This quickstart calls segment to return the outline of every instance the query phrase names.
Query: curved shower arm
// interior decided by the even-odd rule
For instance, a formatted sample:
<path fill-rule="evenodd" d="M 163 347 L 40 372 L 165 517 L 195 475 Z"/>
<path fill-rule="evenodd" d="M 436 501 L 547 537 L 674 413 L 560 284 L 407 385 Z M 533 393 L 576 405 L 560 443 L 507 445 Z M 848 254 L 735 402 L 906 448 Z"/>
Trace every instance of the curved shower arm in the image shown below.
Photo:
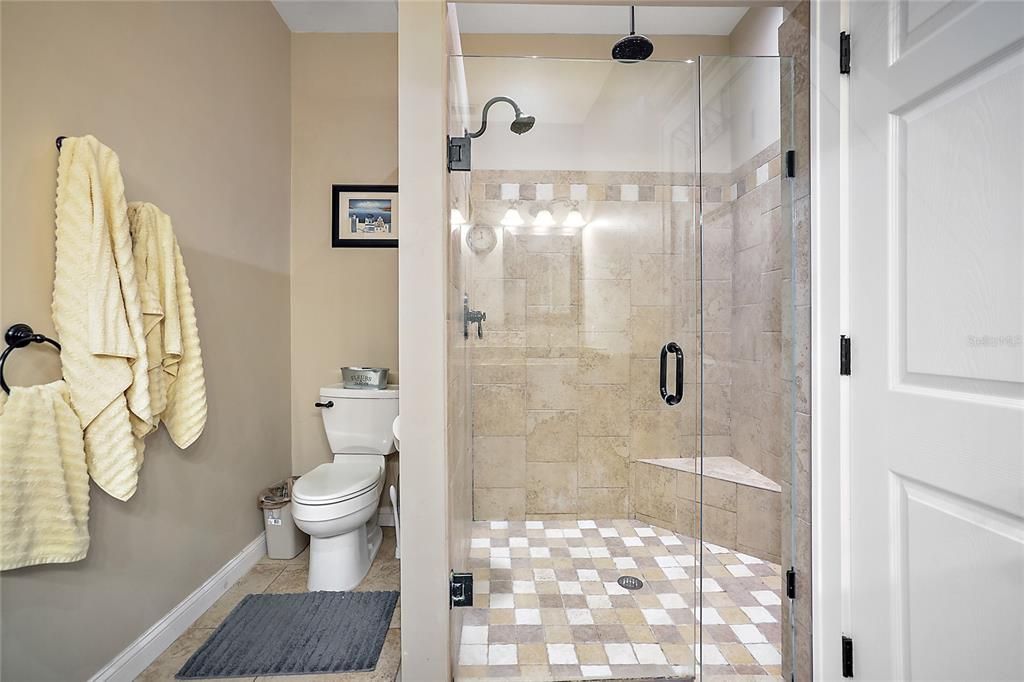
<path fill-rule="evenodd" d="M 476 132 L 472 133 L 467 132 L 467 137 L 472 138 L 476 138 L 480 136 L 486 131 L 487 125 L 487 117 L 489 109 L 495 104 L 501 102 L 506 102 L 512 106 L 514 110 L 517 119 L 522 115 L 522 112 L 516 103 L 511 98 L 503 96 L 497 96 L 492 98 L 484 105 L 481 116 L 481 126 Z"/>

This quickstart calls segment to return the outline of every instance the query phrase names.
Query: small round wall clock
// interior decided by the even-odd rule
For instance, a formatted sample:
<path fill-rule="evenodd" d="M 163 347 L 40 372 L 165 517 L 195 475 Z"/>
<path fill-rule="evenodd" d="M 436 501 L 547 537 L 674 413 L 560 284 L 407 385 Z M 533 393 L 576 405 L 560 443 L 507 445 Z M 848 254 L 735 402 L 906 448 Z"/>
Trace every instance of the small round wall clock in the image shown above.
<path fill-rule="evenodd" d="M 497 243 L 497 237 L 495 229 L 489 226 L 483 225 L 476 225 L 469 229 L 466 235 L 466 242 L 472 252 L 479 254 L 484 254 L 488 253 L 494 249 Z"/>

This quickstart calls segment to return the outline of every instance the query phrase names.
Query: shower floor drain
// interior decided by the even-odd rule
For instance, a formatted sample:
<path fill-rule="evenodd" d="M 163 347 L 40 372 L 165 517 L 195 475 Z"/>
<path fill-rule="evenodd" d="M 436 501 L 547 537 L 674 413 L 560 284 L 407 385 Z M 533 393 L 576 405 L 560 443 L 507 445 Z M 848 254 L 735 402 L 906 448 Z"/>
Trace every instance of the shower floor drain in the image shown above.
<path fill-rule="evenodd" d="M 625 575 L 627 576 L 621 576 L 616 582 L 622 587 L 629 590 L 637 590 L 643 588 L 643 582 L 639 577 Z"/>

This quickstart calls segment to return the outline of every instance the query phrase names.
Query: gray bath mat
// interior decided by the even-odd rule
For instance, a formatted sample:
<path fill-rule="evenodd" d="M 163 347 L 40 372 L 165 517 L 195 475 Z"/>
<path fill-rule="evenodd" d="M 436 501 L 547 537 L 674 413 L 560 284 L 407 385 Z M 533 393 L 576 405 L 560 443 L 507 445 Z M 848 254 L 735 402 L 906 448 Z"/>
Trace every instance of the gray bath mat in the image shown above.
<path fill-rule="evenodd" d="M 249 594 L 239 603 L 210 637 L 190 658 L 176 675 L 179 680 L 217 677 L 244 677 L 366 671 L 375 669 L 399 595 L 397 591 L 379 592 L 324 592 L 290 594 Z"/>

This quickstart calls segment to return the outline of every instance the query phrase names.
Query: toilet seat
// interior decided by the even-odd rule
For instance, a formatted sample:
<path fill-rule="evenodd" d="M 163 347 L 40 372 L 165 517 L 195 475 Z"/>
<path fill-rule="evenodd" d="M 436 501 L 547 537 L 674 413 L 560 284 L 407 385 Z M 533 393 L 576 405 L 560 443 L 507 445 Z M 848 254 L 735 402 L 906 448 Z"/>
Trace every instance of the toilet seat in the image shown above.
<path fill-rule="evenodd" d="M 321 464 L 297 480 L 292 492 L 293 501 L 306 505 L 329 505 L 359 497 L 377 486 L 383 473 L 383 468 L 377 464 L 357 462 L 333 462 Z"/>

